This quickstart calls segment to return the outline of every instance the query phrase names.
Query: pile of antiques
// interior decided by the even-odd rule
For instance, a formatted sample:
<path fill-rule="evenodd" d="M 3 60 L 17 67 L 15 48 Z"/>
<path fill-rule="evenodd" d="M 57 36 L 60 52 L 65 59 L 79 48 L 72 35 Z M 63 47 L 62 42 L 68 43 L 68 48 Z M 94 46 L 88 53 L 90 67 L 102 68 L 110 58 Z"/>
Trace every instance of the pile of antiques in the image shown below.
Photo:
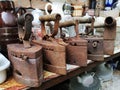
<path fill-rule="evenodd" d="M 16 8 L 13 1 L 11 0 L 0 0 L 0 8 L 1 13 L 0 22 L 0 51 L 1 51 L 3 55 L 7 56 L 7 57 L 11 63 L 11 71 L 16 81 L 31 87 L 37 87 L 41 85 L 44 79 L 43 71 L 46 70 L 55 73 L 63 75 L 67 75 L 67 64 L 76 65 L 80 67 L 86 67 L 88 59 L 94 61 L 104 61 L 104 54 L 111 55 L 114 53 L 114 43 L 116 35 L 116 21 L 113 16 L 112 18 L 111 16 L 105 18 L 104 23 L 96 25 L 95 22 L 95 18 L 92 16 L 83 16 L 81 15 L 86 15 L 82 13 L 75 18 L 74 19 L 75 14 L 75 10 L 73 16 L 70 16 L 71 12 L 69 11 L 73 8 L 71 8 L 70 4 L 64 4 L 64 12 L 62 11 L 62 6 L 61 8 L 60 13 L 57 13 L 56 8 L 59 9 L 56 5 L 57 3 L 48 4 L 45 8 L 45 12 L 44 14 L 42 10 L 31 8 L 33 7 L 26 8 L 22 7 Z M 104 27 L 103 36 L 98 36 L 94 34 L 94 28 L 98 28 L 100 27 Z M 71 37 L 72 36 L 66 36 L 66 32 L 63 31 L 67 28 L 72 28 L 68 29 L 68 33 L 71 29 L 75 32 L 76 35 Z M 82 24 L 86 25 L 85 26 L 85 32 L 86 33 L 82 34 L 79 31 L 79 26 Z M 65 20 L 64 17 L 72 19 Z M 55 7 L 54 8 L 52 12 L 51 7 Z M 80 8 L 79 7 L 74 5 L 74 7 Z M 63 5 L 59 4 L 59 7 Z M 81 8 L 84 10 L 85 6 L 84 8 Z"/>

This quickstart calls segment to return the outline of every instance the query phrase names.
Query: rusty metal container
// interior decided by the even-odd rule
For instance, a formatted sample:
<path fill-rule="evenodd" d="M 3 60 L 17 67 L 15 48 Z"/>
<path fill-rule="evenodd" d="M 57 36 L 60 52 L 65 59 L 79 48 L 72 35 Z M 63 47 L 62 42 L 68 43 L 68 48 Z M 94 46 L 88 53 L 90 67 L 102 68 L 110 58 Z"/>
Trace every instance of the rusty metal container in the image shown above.
<path fill-rule="evenodd" d="M 75 37 L 63 38 L 63 39 L 67 44 L 68 42 L 68 46 L 66 46 L 66 57 L 67 61 L 66 62 L 70 64 L 82 66 L 87 66 L 87 40 L 80 38 L 78 34 L 78 20 L 73 20 L 75 21 L 67 21 L 62 23 L 61 22 L 59 26 L 60 28 L 69 26 L 74 25 L 75 27 L 76 36 Z M 62 34 L 62 29 L 61 32 Z"/>
<path fill-rule="evenodd" d="M 44 69 L 55 73 L 65 75 L 67 73 L 66 68 L 66 47 L 63 45 L 59 44 L 55 38 L 53 37 L 57 34 L 58 30 L 59 22 L 60 18 L 61 18 L 59 14 L 53 14 L 49 15 L 45 15 L 40 17 L 42 32 L 43 37 L 41 38 L 44 39 L 40 41 L 34 40 L 32 40 L 33 43 L 38 45 L 42 45 L 43 47 L 43 55 L 44 65 Z M 52 34 L 50 36 L 46 34 L 45 29 L 45 22 L 47 21 L 53 21 L 55 22 L 54 26 L 54 30 Z"/>
<path fill-rule="evenodd" d="M 30 48 L 24 48 L 23 44 L 9 44 L 7 45 L 8 51 L 8 55 L 13 67 L 13 74 L 16 81 L 20 83 L 24 84 L 28 86 L 35 87 L 37 87 L 41 85 L 43 80 L 43 68 L 42 53 L 42 47 L 40 46 L 33 46 Z"/>

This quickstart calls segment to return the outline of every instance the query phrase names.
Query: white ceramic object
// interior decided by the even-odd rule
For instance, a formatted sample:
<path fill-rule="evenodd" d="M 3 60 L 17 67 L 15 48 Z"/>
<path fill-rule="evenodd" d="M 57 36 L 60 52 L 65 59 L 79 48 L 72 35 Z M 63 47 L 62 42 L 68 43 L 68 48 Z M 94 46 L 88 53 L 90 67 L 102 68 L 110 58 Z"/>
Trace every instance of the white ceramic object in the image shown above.
<path fill-rule="evenodd" d="M 81 76 L 78 76 L 77 78 L 78 82 L 82 84 L 84 86 L 88 87 L 93 83 L 94 79 L 93 76 L 94 78 L 95 73 L 91 72 L 93 73 L 86 73 Z"/>
<path fill-rule="evenodd" d="M 109 64 L 105 65 L 106 63 L 105 62 L 101 64 L 96 67 L 96 74 L 98 77 L 102 82 L 112 80 L 113 74 L 113 67 Z"/>
<path fill-rule="evenodd" d="M 10 65 L 10 61 L 4 56 L 0 53 L 0 84 L 4 82 L 6 80 L 7 76 L 7 74 L 6 70 Z"/>
<path fill-rule="evenodd" d="M 63 8 L 63 4 L 65 3 L 61 2 L 55 1 L 51 3 L 47 3 L 45 6 L 45 12 L 48 16 L 49 15 L 48 8 L 48 6 L 51 6 L 52 7 L 52 11 L 51 14 L 58 13 L 61 15 L 61 16 L 63 20 L 64 15 Z"/>

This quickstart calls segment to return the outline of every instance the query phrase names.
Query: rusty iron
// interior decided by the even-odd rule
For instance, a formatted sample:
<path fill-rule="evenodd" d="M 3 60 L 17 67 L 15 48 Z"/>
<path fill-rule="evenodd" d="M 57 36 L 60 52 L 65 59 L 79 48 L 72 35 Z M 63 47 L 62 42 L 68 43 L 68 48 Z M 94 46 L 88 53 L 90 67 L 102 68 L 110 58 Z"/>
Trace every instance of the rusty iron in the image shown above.
<path fill-rule="evenodd" d="M 94 24 L 94 28 L 104 28 L 103 34 L 104 44 L 104 54 L 108 55 L 112 55 L 114 52 L 114 44 L 116 36 L 116 21 L 113 17 L 109 16 L 110 17 L 106 17 L 104 21 L 104 23 L 99 23 L 101 24 L 97 23 L 99 24 Z M 92 26 L 90 25 L 85 25 L 89 28 Z"/>
<path fill-rule="evenodd" d="M 36 45 L 30 44 L 30 41 L 29 40 L 31 35 L 31 31 L 33 16 L 30 14 L 24 14 L 24 15 L 19 17 L 18 20 L 19 33 L 19 37 L 23 43 L 23 44 L 18 43 L 16 44 L 9 44 L 7 45 L 8 53 L 9 58 L 12 64 L 13 70 L 13 74 L 16 81 L 20 83 L 24 84 L 31 87 L 37 87 L 41 85 L 43 80 L 43 69 L 42 52 L 42 46 L 38 46 Z M 23 29 L 24 26 L 24 31 Z"/>
<path fill-rule="evenodd" d="M 103 44 L 104 46 L 104 41 L 103 37 L 94 35 L 93 31 L 94 33 L 94 23 L 95 21 L 93 17 L 92 19 L 91 26 L 90 30 L 86 30 L 88 31 L 86 36 L 84 37 L 88 42 L 88 59 L 95 61 L 103 61 L 104 59 L 104 49 Z M 89 35 L 90 34 L 92 35 Z"/>
<path fill-rule="evenodd" d="M 85 38 L 88 42 L 88 59 L 95 61 L 103 61 L 104 59 L 104 53 L 103 42 L 103 40 L 104 42 L 103 37 L 95 36 L 86 36 Z"/>
<path fill-rule="evenodd" d="M 43 53 L 44 65 L 44 69 L 55 73 L 65 75 L 67 73 L 66 68 L 66 47 L 65 45 L 61 45 L 59 41 L 56 41 L 58 40 L 53 37 L 58 33 L 59 21 L 61 17 L 60 14 L 52 14 L 50 15 L 45 15 L 40 17 L 41 24 L 42 34 L 42 39 L 44 39 L 40 41 L 34 40 L 32 40 L 33 43 L 38 45 L 42 45 L 43 47 Z M 45 31 L 45 22 L 47 21 L 54 21 L 54 26 L 53 33 L 51 35 L 47 35 Z"/>
<path fill-rule="evenodd" d="M 110 55 L 114 54 L 114 44 L 116 36 L 116 20 L 112 17 L 107 17 L 104 22 L 105 22 L 105 29 L 103 34 L 104 36 L 104 54 Z"/>
<path fill-rule="evenodd" d="M 79 24 L 78 20 L 73 20 L 75 21 L 68 21 L 60 23 L 59 27 L 61 28 L 61 34 L 62 32 L 62 27 L 66 27 L 74 25 L 75 27 L 76 36 L 75 37 L 63 38 L 63 39 L 67 44 L 68 42 L 68 46 L 66 46 L 66 57 L 67 61 L 66 62 L 70 64 L 82 66 L 87 66 L 87 40 L 85 40 L 79 37 L 78 30 L 78 24 Z"/>
<path fill-rule="evenodd" d="M 31 87 L 37 87 L 41 85 L 43 80 L 43 69 L 42 54 L 42 47 L 40 46 L 35 46 L 35 45 L 30 48 L 24 48 L 23 44 L 9 44 L 7 45 L 8 51 L 8 55 L 13 67 L 13 75 L 16 81 L 20 83 L 24 84 Z"/>

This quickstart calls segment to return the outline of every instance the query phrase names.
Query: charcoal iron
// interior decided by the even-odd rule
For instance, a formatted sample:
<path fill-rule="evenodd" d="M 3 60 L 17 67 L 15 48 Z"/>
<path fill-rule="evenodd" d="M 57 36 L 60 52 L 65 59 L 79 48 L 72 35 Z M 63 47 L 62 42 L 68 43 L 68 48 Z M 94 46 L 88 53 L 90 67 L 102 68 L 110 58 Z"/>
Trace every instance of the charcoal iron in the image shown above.
<path fill-rule="evenodd" d="M 49 71 L 52 72 L 59 74 L 65 75 L 67 73 L 66 66 L 66 45 L 62 45 L 58 43 L 61 43 L 56 41 L 58 40 L 53 37 L 58 33 L 59 21 L 61 17 L 60 14 L 50 14 L 52 15 L 48 15 L 40 16 L 41 25 L 42 35 L 43 36 L 41 41 L 37 40 L 32 40 L 33 43 L 38 45 L 42 45 L 43 47 L 43 51 L 44 69 Z M 46 34 L 45 27 L 45 22 L 47 21 L 54 21 L 54 29 L 52 34 L 50 35 Z"/>
<path fill-rule="evenodd" d="M 16 81 L 23 84 L 27 86 L 33 87 L 37 87 L 41 85 L 43 80 L 43 69 L 42 52 L 42 46 L 31 45 L 29 40 L 31 35 L 31 31 L 32 25 L 33 16 L 31 14 L 27 13 L 26 13 L 22 15 L 18 18 L 18 24 L 19 30 L 18 28 L 19 34 L 19 38 L 23 44 L 21 43 L 8 44 L 7 47 L 8 51 L 8 55 L 13 67 L 13 75 Z"/>
<path fill-rule="evenodd" d="M 79 37 L 78 30 L 78 20 L 73 20 L 75 21 L 71 21 L 61 22 L 59 26 L 61 29 L 61 38 L 63 38 L 64 42 L 68 43 L 68 46 L 66 46 L 66 57 L 67 61 L 66 62 L 70 64 L 82 66 L 87 66 L 87 40 L 85 40 Z M 62 36 L 62 27 L 72 26 L 73 24 L 75 27 L 76 36 L 75 37 L 71 37 L 67 38 Z"/>

